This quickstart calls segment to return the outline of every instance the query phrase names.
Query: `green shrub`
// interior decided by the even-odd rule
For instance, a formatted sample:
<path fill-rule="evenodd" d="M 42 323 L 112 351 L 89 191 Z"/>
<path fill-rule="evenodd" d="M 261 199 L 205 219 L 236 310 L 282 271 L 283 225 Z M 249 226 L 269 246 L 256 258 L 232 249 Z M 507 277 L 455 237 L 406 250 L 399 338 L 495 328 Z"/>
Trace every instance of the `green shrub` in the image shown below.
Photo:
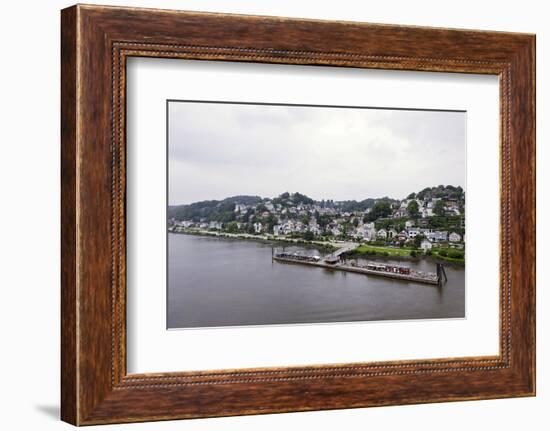
<path fill-rule="evenodd" d="M 456 250 L 451 250 L 448 252 L 448 256 L 451 258 L 460 259 L 464 258 L 464 253 L 460 251 Z"/>
<path fill-rule="evenodd" d="M 412 257 L 416 257 L 417 256 L 417 252 L 414 250 L 413 249 L 410 253 L 411 258 Z"/>
<path fill-rule="evenodd" d="M 441 250 L 439 250 L 438 253 L 440 256 L 447 257 L 448 255 L 448 254 L 447 250 L 443 249 Z"/>

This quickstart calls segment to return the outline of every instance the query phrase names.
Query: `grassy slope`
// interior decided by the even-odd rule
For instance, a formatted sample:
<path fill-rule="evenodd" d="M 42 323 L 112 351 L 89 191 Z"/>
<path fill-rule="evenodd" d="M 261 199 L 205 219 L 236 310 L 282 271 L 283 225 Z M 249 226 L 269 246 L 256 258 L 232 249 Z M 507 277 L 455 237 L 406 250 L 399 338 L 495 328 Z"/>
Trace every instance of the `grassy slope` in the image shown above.
<path fill-rule="evenodd" d="M 361 245 L 351 253 L 358 255 L 366 255 L 375 253 L 377 254 L 381 254 L 385 252 L 390 256 L 400 256 L 404 257 L 409 256 L 412 249 L 406 248 L 398 248 L 379 246 Z M 420 251 L 417 252 L 420 253 Z"/>
<path fill-rule="evenodd" d="M 411 257 L 411 252 L 415 249 L 407 248 L 399 248 L 379 246 L 361 245 L 357 248 L 346 255 L 350 257 L 354 257 L 374 255 L 392 257 Z M 447 256 L 440 256 L 437 249 L 432 252 L 432 257 L 450 262 L 461 263 L 465 262 L 465 258 L 454 258 Z M 424 255 L 422 250 L 416 250 L 418 256 Z"/>

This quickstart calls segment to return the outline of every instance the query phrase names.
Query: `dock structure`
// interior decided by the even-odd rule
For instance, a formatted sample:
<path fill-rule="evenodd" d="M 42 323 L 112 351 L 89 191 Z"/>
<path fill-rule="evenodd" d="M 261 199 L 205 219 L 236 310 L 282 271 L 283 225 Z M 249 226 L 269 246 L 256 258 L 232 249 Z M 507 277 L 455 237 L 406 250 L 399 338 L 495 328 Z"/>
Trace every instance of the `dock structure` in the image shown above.
<path fill-rule="evenodd" d="M 338 257 L 336 258 L 338 258 L 343 254 L 347 252 L 351 251 L 357 248 L 358 244 L 354 243 L 349 243 L 339 248 L 328 256 Z"/>
<path fill-rule="evenodd" d="M 354 262 L 350 264 L 341 262 L 340 255 L 350 250 L 344 248 L 340 253 L 335 252 L 322 258 L 319 256 L 309 256 L 296 253 L 273 253 L 272 259 L 280 262 L 306 265 L 328 269 L 382 277 L 412 282 L 441 286 L 443 283 L 443 277 L 446 283 L 447 279 L 443 265 L 437 264 L 436 273 L 418 271 L 402 266 L 377 263 L 378 262 L 367 262 L 361 266 Z"/>
<path fill-rule="evenodd" d="M 439 286 L 443 284 L 443 278 L 446 284 L 447 280 L 447 276 L 444 267 L 441 263 L 437 263 L 436 265 L 437 277 L 439 282 Z"/>

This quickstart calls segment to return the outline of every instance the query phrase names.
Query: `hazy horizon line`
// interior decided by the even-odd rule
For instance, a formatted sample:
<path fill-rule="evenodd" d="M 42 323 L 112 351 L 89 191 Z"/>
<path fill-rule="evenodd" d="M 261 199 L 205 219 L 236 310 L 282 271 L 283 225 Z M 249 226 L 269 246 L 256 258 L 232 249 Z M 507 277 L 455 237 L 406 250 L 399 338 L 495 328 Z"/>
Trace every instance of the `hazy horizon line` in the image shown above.
<path fill-rule="evenodd" d="M 259 194 L 234 194 L 221 198 L 217 198 L 196 200 L 185 203 L 168 203 L 169 207 L 188 205 L 200 202 L 215 201 L 222 201 L 228 199 L 242 196 L 247 197 L 257 197 L 261 199 L 268 199 L 273 200 L 288 192 L 291 195 L 298 193 L 317 202 L 327 201 L 340 202 L 346 202 L 353 201 L 360 202 L 369 199 L 377 200 L 388 199 L 401 201 L 407 199 L 407 196 L 413 193 L 419 193 L 417 192 L 412 192 L 401 198 L 397 198 L 386 195 L 379 197 L 370 197 L 350 199 L 341 199 L 327 198 L 317 199 L 306 193 L 285 191 L 276 196 L 263 196 Z M 443 186 L 461 187 L 465 193 L 465 188 L 460 185 L 444 184 Z M 438 187 L 439 186 L 431 186 L 433 187 Z"/>

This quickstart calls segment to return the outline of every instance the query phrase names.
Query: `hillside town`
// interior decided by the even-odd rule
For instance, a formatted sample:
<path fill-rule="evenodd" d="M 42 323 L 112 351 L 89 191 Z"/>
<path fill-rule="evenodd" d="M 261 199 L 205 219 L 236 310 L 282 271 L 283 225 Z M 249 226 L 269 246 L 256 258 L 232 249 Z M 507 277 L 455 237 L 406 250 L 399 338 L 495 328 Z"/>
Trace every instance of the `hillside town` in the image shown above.
<path fill-rule="evenodd" d="M 255 196 L 237 196 L 218 201 L 206 201 L 185 205 L 168 207 L 168 231 L 178 233 L 203 233 L 214 232 L 252 236 L 281 240 L 290 239 L 300 239 L 306 241 L 351 241 L 372 245 L 415 249 L 428 253 L 433 248 L 463 249 L 465 242 L 465 194 L 462 187 L 447 186 L 427 187 L 400 200 L 385 198 L 360 201 L 336 201 L 328 200 L 316 201 L 300 193 L 284 193 L 274 198 L 263 198 Z"/>

